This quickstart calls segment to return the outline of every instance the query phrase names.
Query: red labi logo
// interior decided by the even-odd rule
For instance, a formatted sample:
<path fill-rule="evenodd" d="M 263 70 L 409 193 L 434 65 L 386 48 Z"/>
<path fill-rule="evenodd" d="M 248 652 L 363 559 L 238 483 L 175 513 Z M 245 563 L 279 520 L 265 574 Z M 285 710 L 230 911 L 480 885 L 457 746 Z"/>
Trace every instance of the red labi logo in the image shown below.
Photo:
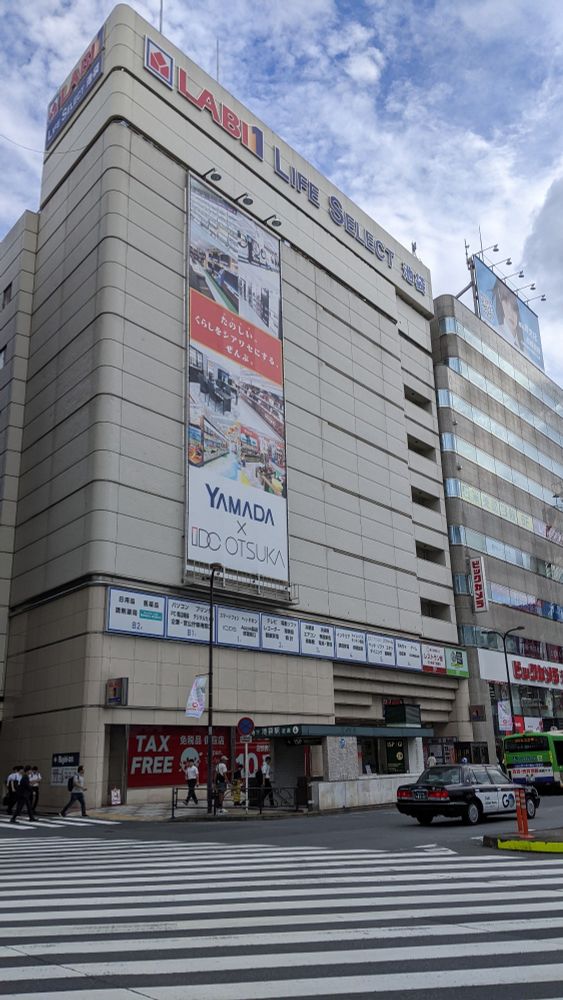
<path fill-rule="evenodd" d="M 162 81 L 172 88 L 173 84 L 174 65 L 174 61 L 173 57 L 158 46 L 150 38 L 146 37 L 145 50 L 145 67 Z"/>
<path fill-rule="evenodd" d="M 157 51 L 153 51 L 150 56 L 150 66 L 153 70 L 166 79 L 170 79 L 170 64 L 161 52 Z"/>

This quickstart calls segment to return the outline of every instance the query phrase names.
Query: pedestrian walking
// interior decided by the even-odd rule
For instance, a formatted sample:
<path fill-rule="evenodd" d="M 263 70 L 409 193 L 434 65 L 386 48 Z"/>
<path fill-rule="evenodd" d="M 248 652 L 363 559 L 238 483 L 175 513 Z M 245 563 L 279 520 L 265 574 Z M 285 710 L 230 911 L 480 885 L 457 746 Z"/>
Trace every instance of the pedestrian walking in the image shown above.
<path fill-rule="evenodd" d="M 199 773 L 198 768 L 193 759 L 186 771 L 186 775 L 188 792 L 185 804 L 188 805 L 192 800 L 197 807 L 198 801 L 195 790 L 196 786 L 199 782 Z"/>
<path fill-rule="evenodd" d="M 437 762 L 437 760 L 434 754 L 430 753 L 427 758 L 427 767 L 430 768 L 436 766 Z"/>
<path fill-rule="evenodd" d="M 224 798 L 227 786 L 227 766 L 228 760 L 226 756 L 222 756 L 218 765 L 217 765 L 215 777 L 215 790 L 216 808 L 217 812 L 224 814 L 226 811 L 223 807 Z"/>
<path fill-rule="evenodd" d="M 84 766 L 79 766 L 76 772 L 69 781 L 69 785 L 70 797 L 69 801 L 61 811 L 60 815 L 64 817 L 68 809 L 76 802 L 80 805 L 82 817 L 87 816 L 84 793 L 87 789 L 85 785 L 84 770 Z"/>
<path fill-rule="evenodd" d="M 42 776 L 37 766 L 38 765 L 32 765 L 29 777 L 32 794 L 32 808 L 34 815 L 37 810 L 38 801 L 39 795 L 39 785 L 42 780 Z"/>
<path fill-rule="evenodd" d="M 21 779 L 24 770 L 23 766 L 15 765 L 6 780 L 7 791 L 6 800 L 7 813 L 11 815 L 16 803 L 17 793 L 17 788 Z"/>
<path fill-rule="evenodd" d="M 29 821 L 35 821 L 35 817 L 32 809 L 32 791 L 29 776 L 32 768 L 28 765 L 24 768 L 20 779 L 16 786 L 16 798 L 15 809 L 9 823 L 14 824 L 17 822 L 17 818 L 25 807 L 27 810 Z"/>
<path fill-rule="evenodd" d="M 271 758 L 268 754 L 264 760 L 262 767 L 263 779 L 264 784 L 263 791 L 263 802 L 265 803 L 268 798 L 271 807 L 274 807 L 273 784 L 273 770 L 271 764 Z"/>

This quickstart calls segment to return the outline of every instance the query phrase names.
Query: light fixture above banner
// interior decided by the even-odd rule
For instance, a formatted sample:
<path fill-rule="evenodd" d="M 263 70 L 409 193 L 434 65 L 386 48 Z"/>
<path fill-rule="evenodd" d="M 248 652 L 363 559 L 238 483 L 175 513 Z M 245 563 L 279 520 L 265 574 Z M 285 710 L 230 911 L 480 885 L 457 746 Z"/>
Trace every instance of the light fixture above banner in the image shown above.
<path fill-rule="evenodd" d="M 277 218 L 278 217 L 274 214 L 265 219 L 264 222 L 265 224 L 269 225 L 274 228 L 279 228 L 282 224 L 281 220 Z"/>
<path fill-rule="evenodd" d="M 250 207 L 254 202 L 253 198 L 246 192 L 234 199 L 237 203 L 242 205 L 245 207 Z"/>
<path fill-rule="evenodd" d="M 211 168 L 203 174 L 203 177 L 213 182 L 219 182 L 222 178 L 221 174 L 216 167 Z"/>

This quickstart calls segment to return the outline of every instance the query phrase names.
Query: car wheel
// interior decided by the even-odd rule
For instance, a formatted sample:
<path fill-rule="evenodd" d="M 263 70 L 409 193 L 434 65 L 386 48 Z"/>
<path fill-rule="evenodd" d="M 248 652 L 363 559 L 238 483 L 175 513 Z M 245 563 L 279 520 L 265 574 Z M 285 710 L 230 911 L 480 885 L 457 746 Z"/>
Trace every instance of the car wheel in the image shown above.
<path fill-rule="evenodd" d="M 425 814 L 416 816 L 418 823 L 424 826 L 428 826 L 432 823 L 433 819 L 433 815 L 429 814 Z"/>
<path fill-rule="evenodd" d="M 531 798 L 527 798 L 526 803 L 526 809 L 527 815 L 529 819 L 534 819 L 536 812 L 536 806 L 534 800 Z"/>
<path fill-rule="evenodd" d="M 481 821 L 482 815 L 482 811 L 478 802 L 474 799 L 467 804 L 463 818 L 463 822 L 469 825 L 476 825 Z"/>

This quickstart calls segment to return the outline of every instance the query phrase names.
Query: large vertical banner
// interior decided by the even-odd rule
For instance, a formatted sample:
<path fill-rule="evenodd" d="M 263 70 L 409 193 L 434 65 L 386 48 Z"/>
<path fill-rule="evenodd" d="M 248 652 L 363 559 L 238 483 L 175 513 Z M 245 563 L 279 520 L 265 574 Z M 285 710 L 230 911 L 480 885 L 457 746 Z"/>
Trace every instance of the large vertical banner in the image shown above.
<path fill-rule="evenodd" d="M 288 548 L 286 494 L 286 467 L 281 303 L 280 240 L 216 192 L 190 176 L 188 234 L 189 300 L 188 304 L 189 340 L 187 455 L 187 563 L 210 564 L 219 562 L 228 570 L 288 583 Z"/>

